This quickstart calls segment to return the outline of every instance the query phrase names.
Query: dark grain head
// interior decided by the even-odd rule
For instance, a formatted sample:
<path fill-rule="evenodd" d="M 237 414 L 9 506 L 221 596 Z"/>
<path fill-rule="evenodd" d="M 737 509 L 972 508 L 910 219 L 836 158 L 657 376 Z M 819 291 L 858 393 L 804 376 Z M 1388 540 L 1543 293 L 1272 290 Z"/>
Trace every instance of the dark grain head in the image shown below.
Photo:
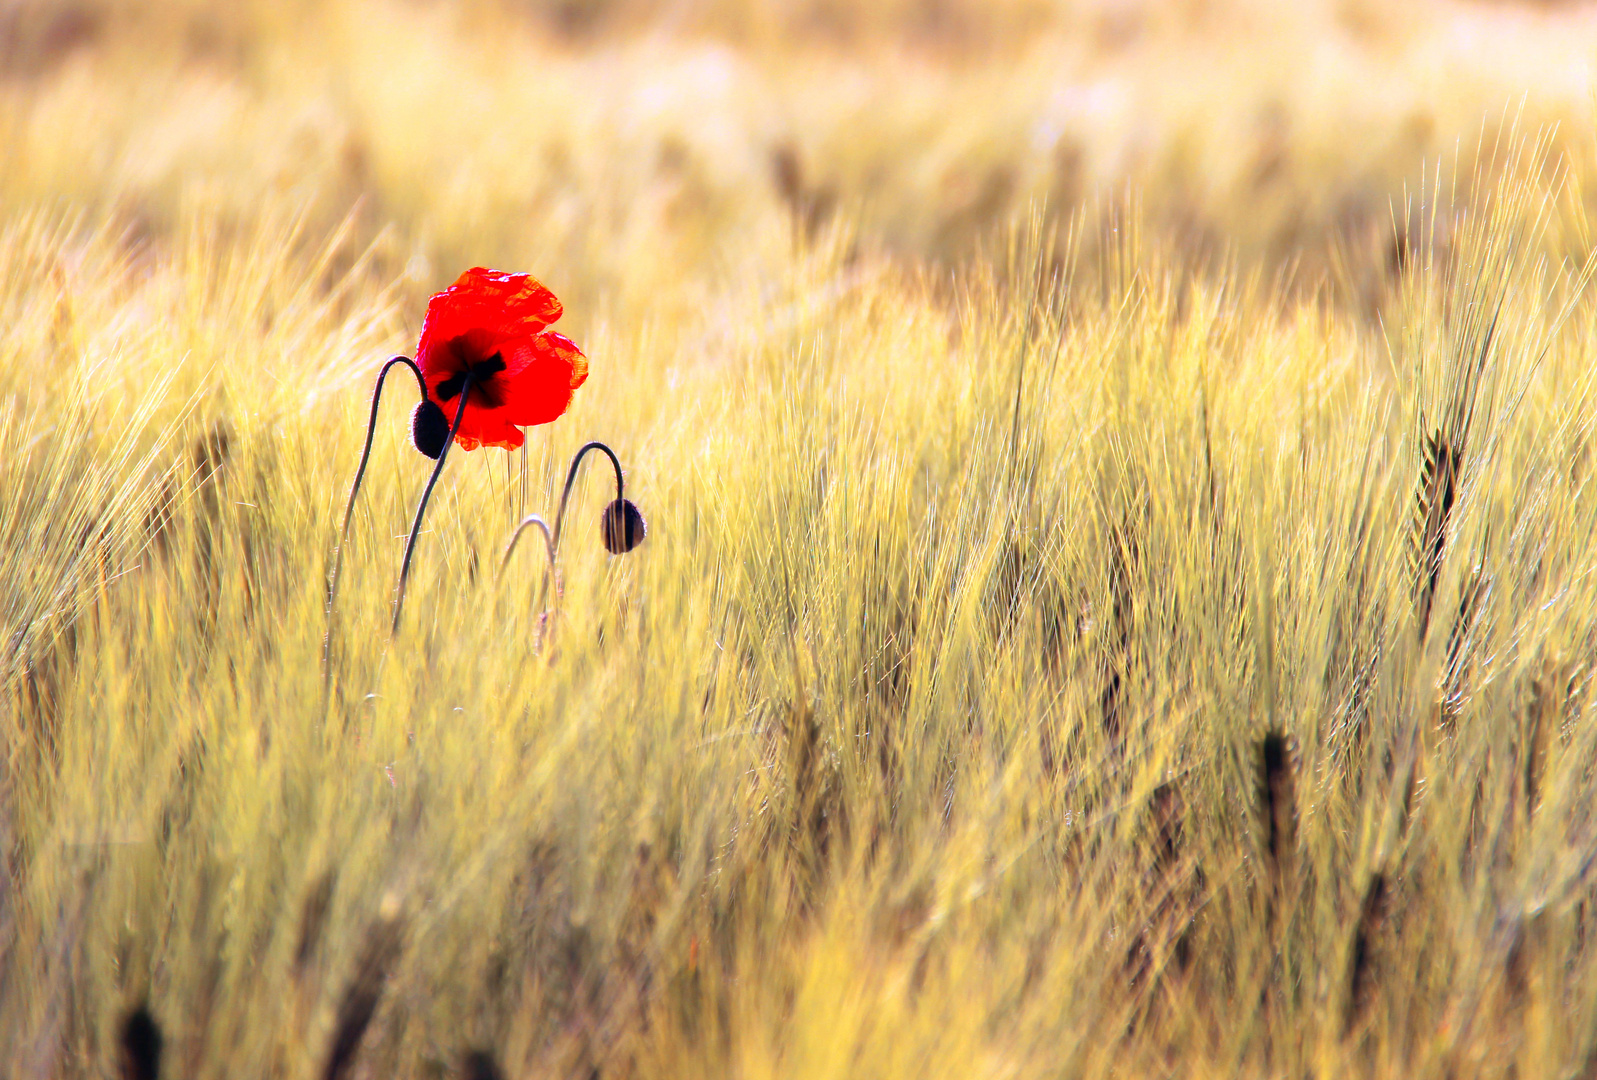
<path fill-rule="evenodd" d="M 155 1080 L 159 1076 L 163 1037 L 159 1026 L 149 1011 L 147 1004 L 140 1004 L 125 1017 L 118 1034 L 119 1063 L 121 1080 Z"/>
<path fill-rule="evenodd" d="M 491 1052 L 484 1050 L 472 1050 L 463 1055 L 458 1072 L 459 1080 L 503 1080 L 504 1074 Z"/>
<path fill-rule="evenodd" d="M 362 1039 L 380 1003 L 387 979 L 402 953 L 405 928 L 405 921 L 395 901 L 385 899 L 383 908 L 367 927 L 355 968 L 338 1006 L 333 1036 L 322 1075 L 325 1080 L 339 1080 L 351 1072 Z"/>
<path fill-rule="evenodd" d="M 1281 884 L 1281 879 L 1290 869 L 1295 856 L 1296 842 L 1296 813 L 1295 776 L 1290 743 L 1284 734 L 1271 731 L 1259 741 L 1257 762 L 1260 805 L 1260 824 L 1267 866 L 1277 887 Z"/>

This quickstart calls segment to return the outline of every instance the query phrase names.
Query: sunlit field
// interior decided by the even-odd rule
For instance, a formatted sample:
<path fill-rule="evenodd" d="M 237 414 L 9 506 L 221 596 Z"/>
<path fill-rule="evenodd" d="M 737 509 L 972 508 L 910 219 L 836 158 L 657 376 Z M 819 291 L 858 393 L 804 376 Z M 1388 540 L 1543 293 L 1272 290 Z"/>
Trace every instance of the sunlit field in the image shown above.
<path fill-rule="evenodd" d="M 470 1078 L 1597 1077 L 1597 292 L 1597 14 L 1580 5 L 910 0 L 549 0 L 260 2 L 19 0 L 0 12 L 0 1075 L 33 1078 Z M 409 441 L 416 382 L 397 368 L 381 399 L 368 469 L 339 543 L 380 366 L 415 351 L 428 299 L 473 265 L 533 274 L 558 296 L 590 371 L 567 412 L 513 450 L 453 448 L 443 463 L 394 624 L 405 539 L 434 464 Z M 648 536 L 623 555 L 601 541 L 615 474 L 598 453 L 580 467 L 554 557 L 522 520 L 555 520 L 573 453 L 592 439 L 614 449 Z"/>

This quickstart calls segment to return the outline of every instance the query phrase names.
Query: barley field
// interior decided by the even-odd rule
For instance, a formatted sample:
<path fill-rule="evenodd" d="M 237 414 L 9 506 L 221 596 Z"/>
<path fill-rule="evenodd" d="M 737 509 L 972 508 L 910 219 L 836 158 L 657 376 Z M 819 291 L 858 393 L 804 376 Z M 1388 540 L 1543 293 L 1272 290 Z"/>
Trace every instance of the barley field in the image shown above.
<path fill-rule="evenodd" d="M 0 1076 L 26 1078 L 597 1078 L 1597 1077 L 1597 260 L 1597 10 L 1581 4 L 1243 0 L 4 0 L 0 36 Z M 473 265 L 532 273 L 559 297 L 590 371 L 563 417 L 528 429 L 521 449 L 455 449 L 443 460 L 395 623 L 406 535 L 435 464 L 410 445 L 413 381 L 397 370 L 379 404 L 368 469 L 340 540 L 380 366 L 415 351 L 429 298 Z M 622 555 L 600 541 L 616 478 L 602 455 L 583 461 L 554 556 L 518 522 L 557 514 L 573 453 L 592 439 L 614 449 L 648 535 Z"/>

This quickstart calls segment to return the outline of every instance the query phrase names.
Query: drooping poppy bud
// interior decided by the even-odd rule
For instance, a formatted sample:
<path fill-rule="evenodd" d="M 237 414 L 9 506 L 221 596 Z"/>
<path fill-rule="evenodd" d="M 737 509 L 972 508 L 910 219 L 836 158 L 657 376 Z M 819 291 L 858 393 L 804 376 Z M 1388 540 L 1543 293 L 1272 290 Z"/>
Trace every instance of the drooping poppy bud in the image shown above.
<path fill-rule="evenodd" d="M 646 524 L 637 506 L 629 500 L 618 499 L 611 502 L 604 511 L 601 523 L 603 544 L 608 552 L 615 555 L 630 552 L 644 540 L 646 535 Z"/>
<path fill-rule="evenodd" d="M 413 444 L 420 453 L 434 460 L 439 458 L 449 438 L 450 422 L 441 407 L 429 397 L 419 402 L 412 415 L 411 430 Z"/>

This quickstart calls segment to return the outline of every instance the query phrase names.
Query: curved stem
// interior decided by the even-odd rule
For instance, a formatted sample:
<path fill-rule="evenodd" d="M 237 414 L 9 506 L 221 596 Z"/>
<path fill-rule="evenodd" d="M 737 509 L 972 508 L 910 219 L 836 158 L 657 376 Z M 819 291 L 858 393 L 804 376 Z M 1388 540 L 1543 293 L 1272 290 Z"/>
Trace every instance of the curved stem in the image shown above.
<path fill-rule="evenodd" d="M 536 605 L 539 612 L 543 612 L 550 581 L 555 577 L 556 571 L 555 551 L 552 533 L 548 525 L 539 515 L 533 514 L 526 517 L 519 523 L 505 549 L 498 571 L 497 577 L 501 577 L 523 532 L 530 527 L 536 527 L 542 534 L 545 544 L 547 560 L 544 574 L 541 578 L 540 589 Z"/>
<path fill-rule="evenodd" d="M 533 514 L 526 517 L 518 524 L 503 553 L 496 577 L 501 577 L 523 532 L 530 527 L 537 527 L 542 533 L 545 541 L 548 560 L 548 567 L 552 571 L 555 561 L 553 538 L 548 525 L 539 515 Z"/>
<path fill-rule="evenodd" d="M 393 367 L 402 364 L 408 367 L 416 378 L 422 399 L 427 397 L 426 383 L 418 366 L 409 356 L 395 356 L 384 364 L 375 380 L 367 430 L 360 460 L 346 503 L 325 602 L 326 628 L 324 634 L 323 662 L 324 682 L 324 712 L 327 694 L 330 690 L 330 653 L 334 611 L 340 583 L 345 550 L 354 507 L 368 464 L 373 444 L 382 391 L 387 376 Z"/>
<path fill-rule="evenodd" d="M 473 373 L 469 371 L 465 375 L 456 414 L 447 438 L 419 502 L 406 545 L 399 578 L 390 635 L 397 633 L 405 596 L 409 570 L 426 508 L 462 421 L 469 396 L 473 386 Z"/>
<path fill-rule="evenodd" d="M 600 450 L 609 458 L 614 470 L 616 481 L 616 499 L 622 499 L 624 492 L 624 483 L 621 465 L 616 455 L 607 445 L 597 441 L 591 441 L 580 448 L 573 457 L 568 473 L 556 517 L 551 542 L 551 549 L 557 548 L 560 540 L 567 504 L 576 480 L 580 464 L 587 453 L 593 450 Z"/>

